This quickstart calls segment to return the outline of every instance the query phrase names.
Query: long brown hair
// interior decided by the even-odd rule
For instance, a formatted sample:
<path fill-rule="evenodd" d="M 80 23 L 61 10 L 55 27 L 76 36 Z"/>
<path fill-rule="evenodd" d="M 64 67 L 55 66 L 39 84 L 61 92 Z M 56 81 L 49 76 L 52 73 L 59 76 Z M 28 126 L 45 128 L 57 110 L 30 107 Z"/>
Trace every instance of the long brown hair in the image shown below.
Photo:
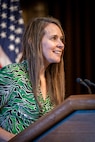
<path fill-rule="evenodd" d="M 23 46 L 23 52 L 21 62 L 22 60 L 26 60 L 28 61 L 29 71 L 30 80 L 33 88 L 33 91 L 35 95 L 35 96 L 37 100 L 37 93 L 39 82 L 39 77 L 40 69 L 42 68 L 43 64 L 43 59 L 41 43 L 43 37 L 45 33 L 44 29 L 48 24 L 53 23 L 57 25 L 60 29 L 63 35 L 64 39 L 63 43 L 64 41 L 65 43 L 65 36 L 62 28 L 60 23 L 58 19 L 51 17 L 35 17 L 37 18 L 32 18 L 28 25 L 26 26 L 25 31 L 23 37 L 23 43 L 22 48 Z M 55 105 L 59 104 L 64 100 L 65 92 L 65 87 L 64 66 L 63 55 L 62 55 L 60 63 L 54 63 L 50 64 L 46 70 L 45 74 L 47 83 L 47 87 L 49 91 L 49 93 L 51 100 Z"/>

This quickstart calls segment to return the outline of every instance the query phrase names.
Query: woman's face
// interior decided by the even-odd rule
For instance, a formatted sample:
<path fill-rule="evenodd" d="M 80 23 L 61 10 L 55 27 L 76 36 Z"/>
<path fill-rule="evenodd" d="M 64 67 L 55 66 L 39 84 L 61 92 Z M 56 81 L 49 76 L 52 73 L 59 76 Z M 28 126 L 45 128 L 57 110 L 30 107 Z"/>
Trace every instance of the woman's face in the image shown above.
<path fill-rule="evenodd" d="M 44 59 L 45 64 L 48 65 L 51 63 L 59 63 L 61 58 L 62 53 L 64 49 L 63 37 L 62 33 L 60 29 L 56 24 L 50 23 L 45 29 L 45 34 L 42 39 L 42 48 Z"/>

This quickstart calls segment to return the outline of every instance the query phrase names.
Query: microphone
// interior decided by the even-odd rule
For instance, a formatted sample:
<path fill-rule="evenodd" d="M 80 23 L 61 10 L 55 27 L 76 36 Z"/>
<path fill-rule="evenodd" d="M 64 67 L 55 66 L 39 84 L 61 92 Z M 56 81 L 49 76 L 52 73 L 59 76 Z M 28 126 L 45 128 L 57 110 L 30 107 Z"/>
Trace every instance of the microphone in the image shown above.
<path fill-rule="evenodd" d="M 77 77 L 76 82 L 81 84 L 85 86 L 88 90 L 89 94 L 92 94 L 92 92 L 90 88 L 81 78 L 78 78 Z"/>
<path fill-rule="evenodd" d="M 91 86 L 95 87 L 95 83 L 94 83 L 87 79 L 84 79 L 85 82 L 90 86 Z"/>

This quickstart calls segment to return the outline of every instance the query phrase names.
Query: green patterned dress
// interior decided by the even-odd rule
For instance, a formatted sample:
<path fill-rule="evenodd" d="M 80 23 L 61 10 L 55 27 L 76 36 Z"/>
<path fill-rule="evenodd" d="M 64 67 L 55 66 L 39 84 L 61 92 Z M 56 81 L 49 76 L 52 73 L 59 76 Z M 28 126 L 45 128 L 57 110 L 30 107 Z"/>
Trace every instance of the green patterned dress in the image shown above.
<path fill-rule="evenodd" d="M 44 101 L 40 92 L 39 97 L 40 98 L 38 98 L 42 106 L 42 111 L 40 111 L 40 109 L 35 99 L 31 85 L 29 78 L 28 71 L 28 66 L 26 61 L 21 62 L 23 63 L 16 63 L 8 65 L 4 67 L 0 70 L 0 127 L 12 133 L 17 134 L 26 128 L 37 120 L 44 114 L 50 111 L 53 107 L 50 101 L 49 97 Z"/>

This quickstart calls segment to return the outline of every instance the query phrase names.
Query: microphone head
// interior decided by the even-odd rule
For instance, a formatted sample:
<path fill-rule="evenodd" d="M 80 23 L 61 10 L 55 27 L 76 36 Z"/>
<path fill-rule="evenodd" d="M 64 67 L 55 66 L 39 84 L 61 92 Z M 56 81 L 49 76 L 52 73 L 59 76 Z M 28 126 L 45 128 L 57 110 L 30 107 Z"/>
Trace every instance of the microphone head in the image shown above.
<path fill-rule="evenodd" d="M 86 87 L 87 87 L 89 94 L 92 94 L 90 87 L 80 78 L 76 78 L 77 83 L 79 83 L 85 86 Z"/>
<path fill-rule="evenodd" d="M 76 82 L 82 84 L 83 84 L 83 80 L 80 78 L 76 78 Z"/>

